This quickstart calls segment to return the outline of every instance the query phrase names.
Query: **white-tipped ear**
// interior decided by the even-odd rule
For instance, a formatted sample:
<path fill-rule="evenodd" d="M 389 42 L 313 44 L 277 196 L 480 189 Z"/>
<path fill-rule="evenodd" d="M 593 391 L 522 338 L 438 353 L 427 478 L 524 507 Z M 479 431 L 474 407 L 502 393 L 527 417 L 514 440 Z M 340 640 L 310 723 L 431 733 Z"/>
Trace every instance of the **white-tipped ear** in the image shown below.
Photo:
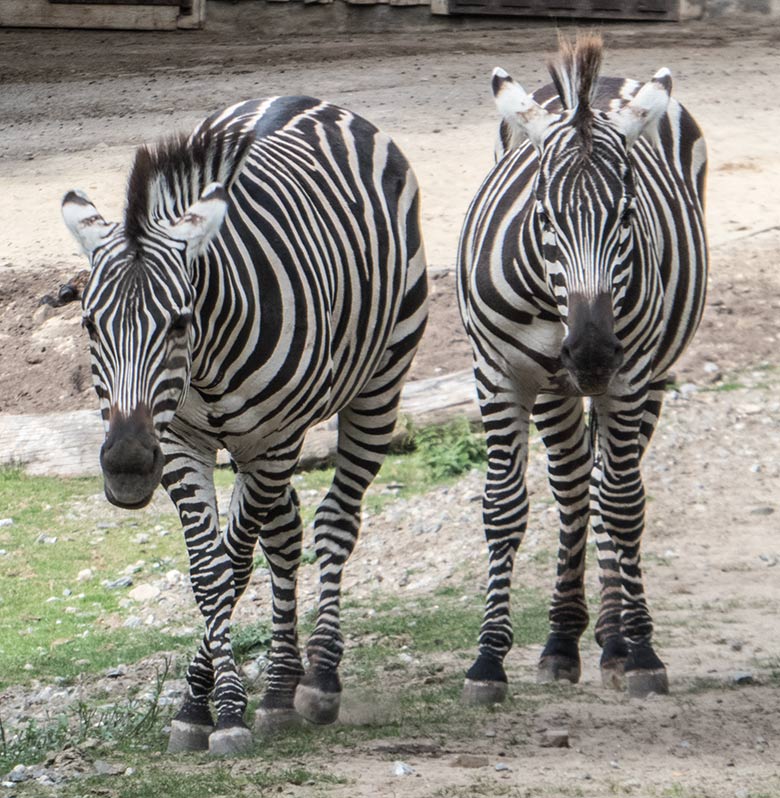
<path fill-rule="evenodd" d="M 66 225 L 79 243 L 86 256 L 90 256 L 94 251 L 116 228 L 116 224 L 106 222 L 83 192 L 78 190 L 72 190 L 65 195 L 62 202 L 62 214 Z"/>
<path fill-rule="evenodd" d="M 508 123 L 513 134 L 511 144 L 515 146 L 527 137 L 537 149 L 541 150 L 546 129 L 560 117 L 547 111 L 534 101 L 532 97 L 502 69 L 497 67 L 493 70 L 492 89 L 497 109 L 503 118 Z"/>
<path fill-rule="evenodd" d="M 221 184 L 216 182 L 208 185 L 203 191 L 199 199 L 190 206 L 180 218 L 172 222 L 164 222 L 163 225 L 171 237 L 182 241 L 186 241 L 192 253 L 197 254 L 203 251 L 218 233 L 223 223 L 228 207 L 228 198 L 227 193 Z"/>
<path fill-rule="evenodd" d="M 620 110 L 607 114 L 625 136 L 629 150 L 642 134 L 657 146 L 657 135 L 658 123 L 667 111 L 672 87 L 671 73 L 666 67 L 656 73 L 650 82 L 645 83 L 634 98 Z"/>

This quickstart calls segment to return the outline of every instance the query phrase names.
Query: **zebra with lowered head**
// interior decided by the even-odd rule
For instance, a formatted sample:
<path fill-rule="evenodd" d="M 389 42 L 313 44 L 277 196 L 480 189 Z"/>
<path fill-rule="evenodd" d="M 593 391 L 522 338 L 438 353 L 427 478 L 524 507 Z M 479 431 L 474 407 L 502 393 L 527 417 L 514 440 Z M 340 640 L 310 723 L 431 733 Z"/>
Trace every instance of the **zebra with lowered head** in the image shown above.
<path fill-rule="evenodd" d="M 599 77 L 603 43 L 596 35 L 580 35 L 574 44 L 561 39 L 559 54 L 549 63 L 553 83 L 529 96 L 503 69 L 494 70 L 492 88 L 501 118 L 496 164 L 479 189 L 466 216 L 459 247 L 458 286 L 460 311 L 473 347 L 476 382 L 489 453 L 482 511 L 489 555 L 489 580 L 478 657 L 467 674 L 463 698 L 480 704 L 503 700 L 508 687 L 503 661 L 511 647 L 510 590 L 514 557 L 527 527 L 528 501 L 525 479 L 530 421 L 533 417 L 547 451 L 549 481 L 559 509 L 560 531 L 556 582 L 549 612 L 550 632 L 538 666 L 539 680 L 566 679 L 576 683 L 580 675 L 579 638 L 589 622 L 583 581 L 589 518 L 595 533 L 603 592 L 595 636 L 602 648 L 601 669 L 604 684 L 627 686 L 631 695 L 668 691 L 667 671 L 652 647 L 652 628 L 639 560 L 646 502 L 639 465 L 659 418 L 668 371 L 694 336 L 705 300 L 707 253 L 703 216 L 706 152 L 702 134 L 689 113 L 670 96 L 671 76 L 664 68 L 643 86 L 631 80 Z M 590 397 L 589 424 L 585 421 L 583 397 Z"/>
<path fill-rule="evenodd" d="M 268 563 L 272 582 L 272 639 L 267 684 L 255 728 L 268 730 L 303 717 L 318 724 L 337 718 L 341 688 L 337 671 L 344 646 L 339 624 L 342 569 L 356 542 L 362 498 L 386 454 L 396 419 L 401 388 L 427 319 L 427 290 L 417 182 L 398 146 L 368 122 L 342 108 L 305 96 L 243 102 L 212 115 L 188 137 L 176 137 L 137 151 L 130 177 L 123 223 L 108 223 L 81 192 L 70 191 L 63 200 L 64 219 L 90 260 L 91 273 L 83 295 L 83 322 L 90 338 L 93 379 L 107 433 L 100 455 L 107 500 L 125 509 L 144 507 L 161 481 L 179 511 L 189 558 L 191 584 L 207 630 L 187 672 L 188 693 L 172 725 L 169 749 L 228 753 L 244 749 L 252 739 L 243 714 L 248 700 L 231 650 L 231 615 L 250 578 L 257 541 Z M 296 575 L 301 558 L 302 524 L 291 480 L 308 427 L 338 413 L 338 442 L 335 477 L 315 516 L 315 547 L 321 575 L 316 624 L 307 645 L 308 668 L 304 674 L 297 636 Z M 229 451 L 236 474 L 226 527 L 220 530 L 213 476 L 217 449 Z"/>

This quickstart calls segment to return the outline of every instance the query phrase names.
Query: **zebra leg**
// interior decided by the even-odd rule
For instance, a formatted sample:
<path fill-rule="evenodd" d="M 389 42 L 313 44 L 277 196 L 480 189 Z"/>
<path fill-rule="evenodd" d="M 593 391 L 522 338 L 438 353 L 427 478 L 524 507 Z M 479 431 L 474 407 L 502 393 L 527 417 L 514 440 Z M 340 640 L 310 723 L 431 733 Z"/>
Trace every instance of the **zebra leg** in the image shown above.
<path fill-rule="evenodd" d="M 343 652 L 343 639 L 340 629 L 340 599 L 343 568 L 356 543 L 359 529 L 361 503 L 366 490 L 378 472 L 389 448 L 397 417 L 401 388 L 423 332 L 427 316 L 427 293 L 424 257 L 421 247 L 409 265 L 410 284 L 399 312 L 399 317 L 378 369 L 356 397 L 339 413 L 336 467 L 333 483 L 315 514 L 315 546 L 320 568 L 320 589 L 316 625 L 307 645 L 308 668 L 296 691 L 295 708 L 305 719 L 318 724 L 332 723 L 337 719 L 340 706 L 341 687 L 338 671 Z"/>
<path fill-rule="evenodd" d="M 302 525 L 297 494 L 289 487 L 268 512 L 260 534 L 260 543 L 269 567 L 272 581 L 273 629 L 266 691 L 256 714 L 254 727 L 256 732 L 267 733 L 298 724 L 300 720 L 293 703 L 296 688 L 303 672 L 298 643 L 296 586 L 302 546 Z"/>
<path fill-rule="evenodd" d="M 618 400 L 594 400 L 598 415 L 601 466 L 598 475 L 598 535 L 609 535 L 615 550 L 622 591 L 621 632 L 628 645 L 625 667 L 625 678 L 630 696 L 644 696 L 651 692 L 668 693 L 668 680 L 665 667 L 652 648 L 653 627 L 644 592 L 641 568 L 640 547 L 644 521 L 645 497 L 640 468 L 640 458 L 649 439 L 644 426 L 646 412 L 658 398 L 643 391 L 640 395 Z M 597 631 L 604 633 L 613 630 L 607 626 Z M 604 643 L 615 636 L 607 634 Z"/>
<path fill-rule="evenodd" d="M 487 435 L 488 465 L 483 500 L 483 524 L 488 547 L 489 568 L 485 611 L 479 637 L 479 655 L 465 676 L 463 699 L 466 703 L 484 705 L 498 703 L 505 699 L 508 688 L 503 662 L 514 641 L 510 612 L 511 577 L 516 552 L 527 527 L 528 500 L 525 478 L 528 454 L 528 438 L 533 396 L 518 397 L 514 387 L 497 371 L 481 363 L 475 369 L 483 423 Z"/>
<path fill-rule="evenodd" d="M 198 573 L 205 564 L 205 558 L 196 556 L 197 552 L 209 548 L 219 538 L 217 505 L 213 482 L 214 457 L 200 459 L 192 453 L 183 449 L 174 449 L 176 442 L 169 436 L 164 443 L 168 448 L 163 484 L 177 508 L 183 527 L 185 540 L 190 558 L 193 589 Z M 206 750 L 214 725 L 209 706 L 209 698 L 214 685 L 214 673 L 210 654 L 205 637 L 186 672 L 187 692 L 182 706 L 172 721 L 168 747 L 169 752 Z M 204 607 L 196 590 L 196 599 L 204 615 Z"/>
<path fill-rule="evenodd" d="M 543 682 L 566 680 L 575 683 L 579 681 L 581 670 L 578 640 L 589 622 L 584 587 L 584 578 L 587 535 L 590 475 L 592 468 L 592 452 L 584 420 L 582 398 L 543 396 L 538 399 L 534 409 L 534 418 L 547 450 L 549 482 L 558 506 L 561 525 L 556 582 L 549 613 L 550 632 L 539 662 L 538 681 Z"/>
<path fill-rule="evenodd" d="M 596 540 L 601 588 L 601 605 L 595 632 L 596 639 L 602 649 L 600 664 L 603 686 L 621 690 L 625 688 L 625 668 L 629 647 L 622 630 L 623 589 L 616 551 L 612 538 L 606 531 L 601 516 L 599 504 L 599 490 L 602 474 L 601 457 L 597 454 L 591 484 L 591 523 Z M 663 375 L 654 380 L 649 387 L 642 413 L 639 430 L 640 462 L 649 444 L 660 416 L 667 376 Z"/>

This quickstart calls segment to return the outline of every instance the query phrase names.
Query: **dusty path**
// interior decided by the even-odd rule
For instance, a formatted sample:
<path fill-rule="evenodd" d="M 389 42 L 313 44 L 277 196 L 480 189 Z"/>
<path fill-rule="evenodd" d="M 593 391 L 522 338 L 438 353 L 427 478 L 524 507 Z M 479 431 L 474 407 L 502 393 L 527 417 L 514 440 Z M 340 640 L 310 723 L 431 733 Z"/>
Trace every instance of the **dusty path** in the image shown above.
<path fill-rule="evenodd" d="M 486 716 L 470 740 L 411 741 L 406 749 L 370 745 L 309 764 L 349 780 L 347 786 L 286 788 L 286 795 L 379 796 L 658 796 L 662 798 L 743 798 L 780 795 L 780 653 L 777 612 L 780 412 L 778 370 L 780 287 L 777 187 L 780 183 L 780 112 L 775 85 L 779 28 L 693 25 L 656 27 L 606 26 L 607 73 L 649 78 L 663 64 L 672 69 L 676 94 L 705 128 L 710 150 L 708 218 L 714 265 L 707 312 L 697 341 L 678 369 L 678 382 L 696 386 L 670 401 L 645 467 L 650 504 L 646 552 L 649 592 L 656 614 L 660 647 L 672 675 L 673 695 L 638 704 L 598 687 L 595 645 L 590 642 L 582 686 L 554 694 L 542 709 L 526 710 L 521 696 L 532 688 L 536 650 L 515 650 L 510 661 L 516 701 L 500 714 Z M 0 303 L 0 411 L 14 412 L 93 406 L 75 305 L 45 321 L 33 315 L 36 299 L 84 266 L 59 218 L 59 197 L 72 186 L 84 187 L 108 218 L 119 216 L 126 172 L 135 146 L 171 130 L 186 130 L 213 109 L 245 97 L 279 93 L 320 95 L 364 114 L 393 135 L 415 165 L 424 193 L 424 226 L 431 265 L 451 267 L 463 212 L 491 162 L 495 119 L 488 88 L 490 69 L 500 63 L 530 89 L 543 81 L 543 57 L 555 41 L 551 26 L 518 27 L 511 31 L 472 31 L 353 36 L 275 43 L 211 32 L 172 37 L 126 34 L 0 31 Z M 483 555 L 478 513 L 479 476 L 471 476 L 451 492 L 392 507 L 370 522 L 350 569 L 348 587 L 358 596 L 373 589 L 380 571 L 387 588 L 426 595 L 458 563 L 465 580 L 482 581 Z M 432 321 L 416 374 L 421 377 L 442 368 L 441 347 L 448 346 L 447 368 L 460 368 L 469 358 L 456 318 L 451 273 L 436 278 Z M 551 584 L 550 559 L 534 555 L 554 548 L 555 518 L 538 499 L 517 572 L 532 585 Z M 540 749 L 536 731 L 555 725 L 570 729 L 572 749 Z M 464 750 L 486 755 L 490 764 L 477 770 L 451 766 L 453 757 Z M 451 508 L 434 544 L 418 532 L 445 505 Z M 532 494 L 547 499 L 543 468 L 537 457 L 531 468 Z M 420 776 L 396 779 L 390 774 L 393 759 L 406 759 Z M 754 685 L 732 687 L 736 671 L 752 671 Z M 410 559 L 419 564 L 401 588 Z M 495 771 L 500 760 L 512 769 Z"/>

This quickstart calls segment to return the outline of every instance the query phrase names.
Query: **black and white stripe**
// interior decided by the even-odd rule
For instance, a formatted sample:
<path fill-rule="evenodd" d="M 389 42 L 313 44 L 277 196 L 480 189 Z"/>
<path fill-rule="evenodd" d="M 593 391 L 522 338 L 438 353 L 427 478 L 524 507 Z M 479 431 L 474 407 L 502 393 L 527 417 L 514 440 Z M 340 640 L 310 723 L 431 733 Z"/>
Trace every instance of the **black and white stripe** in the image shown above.
<path fill-rule="evenodd" d="M 108 225 L 84 196 L 73 192 L 64 199 L 64 217 L 91 258 L 92 273 L 83 298 L 85 323 L 91 333 L 93 374 L 109 436 L 103 454 L 107 496 L 128 507 L 144 502 L 149 491 L 147 475 L 129 475 L 127 444 L 113 466 L 111 437 L 158 438 L 165 458 L 162 479 L 182 518 L 195 597 L 207 623 L 203 643 L 188 672 L 189 695 L 177 719 L 180 736 L 172 747 L 202 746 L 212 726 L 208 700 L 216 702 L 219 749 L 241 739 L 246 698 L 230 647 L 230 616 L 249 579 L 257 540 L 270 566 L 273 589 L 273 639 L 267 689 L 260 714 L 289 721 L 295 693 L 299 712 L 320 723 L 335 719 L 340 689 L 337 671 L 343 648 L 338 615 L 342 569 L 356 542 L 362 497 L 385 457 L 395 421 L 401 387 L 427 319 L 426 283 L 417 182 L 405 158 L 389 138 L 359 116 L 311 97 L 285 97 L 241 103 L 209 117 L 187 138 L 177 138 L 138 152 L 130 179 L 124 224 Z M 315 515 L 315 544 L 320 566 L 321 588 L 316 625 L 307 647 L 309 667 L 305 676 L 298 648 L 295 588 L 302 533 L 297 497 L 290 483 L 308 427 L 338 413 L 338 450 L 334 482 Z M 216 450 L 227 448 L 237 471 L 227 526 L 220 532 L 213 478 Z"/>
<path fill-rule="evenodd" d="M 702 205 L 707 156 L 701 133 L 687 110 L 669 96 L 671 81 L 666 69 L 643 87 L 631 80 L 599 77 L 601 42 L 596 36 L 580 36 L 574 46 L 564 41 L 551 69 L 553 84 L 529 96 L 501 69 L 494 72 L 493 87 L 502 120 L 497 143 L 497 163 L 479 189 L 466 216 L 459 247 L 458 285 L 460 310 L 474 350 L 475 373 L 490 457 L 483 503 L 489 555 L 489 584 L 478 659 L 467 674 L 466 696 L 475 701 L 499 701 L 507 691 L 503 660 L 512 644 L 509 598 L 514 555 L 527 527 L 528 500 L 525 482 L 529 427 L 533 416 L 547 449 L 550 484 L 559 508 L 561 528 L 556 584 L 550 611 L 551 632 L 540 662 L 539 678 L 579 679 L 578 639 L 589 622 L 583 584 L 588 518 L 596 532 L 604 595 L 595 634 L 603 648 L 602 671 L 606 682 L 621 681 L 624 668 L 633 693 L 666 689 L 666 674 L 651 645 L 652 625 L 643 588 L 639 553 L 645 511 L 640 461 L 659 417 L 667 372 L 693 337 L 704 305 L 707 257 Z M 590 396 L 590 429 L 584 415 L 583 396 Z"/>

